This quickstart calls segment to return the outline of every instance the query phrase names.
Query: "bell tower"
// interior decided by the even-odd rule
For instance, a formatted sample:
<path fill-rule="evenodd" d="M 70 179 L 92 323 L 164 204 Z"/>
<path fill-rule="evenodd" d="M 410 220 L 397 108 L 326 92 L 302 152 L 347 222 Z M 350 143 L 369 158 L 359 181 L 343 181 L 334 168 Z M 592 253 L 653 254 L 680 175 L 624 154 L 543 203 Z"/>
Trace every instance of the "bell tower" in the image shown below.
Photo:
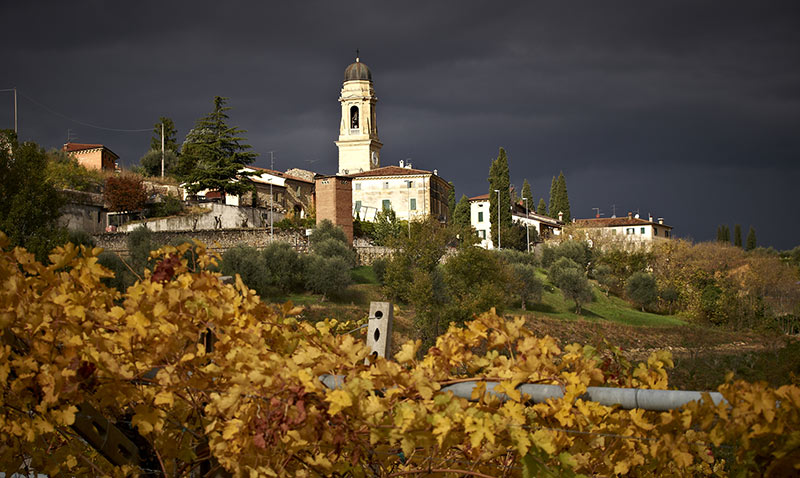
<path fill-rule="evenodd" d="M 357 57 L 355 62 L 347 67 L 344 76 L 344 81 L 339 100 L 341 107 L 341 117 L 339 139 L 335 143 L 339 150 L 339 159 L 338 174 L 353 174 L 380 167 L 380 150 L 383 144 L 379 141 L 377 129 L 375 107 L 377 100 L 373 86 L 371 72 L 367 66 Z"/>

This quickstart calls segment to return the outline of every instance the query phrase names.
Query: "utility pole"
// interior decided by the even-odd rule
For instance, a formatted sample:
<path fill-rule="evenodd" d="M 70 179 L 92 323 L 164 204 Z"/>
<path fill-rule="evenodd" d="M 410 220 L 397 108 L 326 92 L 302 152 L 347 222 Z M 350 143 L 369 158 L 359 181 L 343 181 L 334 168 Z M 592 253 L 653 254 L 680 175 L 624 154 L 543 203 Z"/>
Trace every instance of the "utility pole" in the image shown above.
<path fill-rule="evenodd" d="M 498 250 L 501 249 L 500 230 L 500 190 L 498 189 L 493 190 L 497 193 L 497 226 L 496 224 L 497 230 L 497 236 L 498 242 L 497 246 Z"/>
<path fill-rule="evenodd" d="M 17 106 L 17 89 L 13 87 L 14 95 L 14 128 L 15 134 L 19 135 L 18 134 L 18 124 L 17 117 L 18 119 Z"/>
<path fill-rule="evenodd" d="M 162 120 L 161 129 L 161 177 L 163 178 L 164 177 L 165 169 L 165 143 L 164 124 Z"/>
<path fill-rule="evenodd" d="M 407 220 L 408 228 L 408 236 L 410 239 L 410 231 L 411 213 L 410 196 L 410 192 L 412 181 L 410 180 L 406 180 L 407 186 L 407 196 L 408 218 L 408 222 Z"/>
<path fill-rule="evenodd" d="M 270 243 L 272 243 L 274 238 L 273 223 L 273 213 L 274 215 L 273 202 L 274 197 L 273 194 L 273 181 L 274 175 L 271 174 L 274 170 L 274 151 L 270 151 L 271 164 L 270 171 L 271 169 L 270 175 L 272 176 L 270 179 L 270 209 L 269 213 L 270 221 Z"/>
<path fill-rule="evenodd" d="M 527 248 L 527 252 L 530 253 L 530 245 L 529 230 L 529 226 L 528 222 L 529 218 L 528 199 L 529 198 L 523 198 L 524 202 L 525 202 L 526 212 L 526 234 Z"/>

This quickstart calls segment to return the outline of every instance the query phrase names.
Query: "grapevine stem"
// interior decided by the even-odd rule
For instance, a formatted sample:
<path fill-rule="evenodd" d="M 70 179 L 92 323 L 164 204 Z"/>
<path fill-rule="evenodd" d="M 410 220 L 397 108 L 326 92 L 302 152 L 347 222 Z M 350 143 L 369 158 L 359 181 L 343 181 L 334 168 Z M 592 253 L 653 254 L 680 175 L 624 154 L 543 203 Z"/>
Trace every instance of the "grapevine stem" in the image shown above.
<path fill-rule="evenodd" d="M 444 473 L 453 473 L 474 476 L 484 478 L 493 478 L 495 477 L 478 472 L 466 470 L 458 469 L 436 468 L 432 468 L 430 469 L 406 470 L 397 472 L 387 475 L 388 478 L 405 475 L 415 474 Z"/>

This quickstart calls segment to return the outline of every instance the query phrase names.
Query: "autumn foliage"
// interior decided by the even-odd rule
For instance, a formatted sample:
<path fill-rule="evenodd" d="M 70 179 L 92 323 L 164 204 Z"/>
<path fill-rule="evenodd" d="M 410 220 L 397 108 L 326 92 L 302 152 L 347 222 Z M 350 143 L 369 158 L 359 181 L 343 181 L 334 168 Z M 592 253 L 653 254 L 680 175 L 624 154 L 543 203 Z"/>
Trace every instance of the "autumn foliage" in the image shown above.
<path fill-rule="evenodd" d="M 311 324 L 297 319 L 291 304 L 277 310 L 265 304 L 239 280 L 226 286 L 208 267 L 217 261 L 201 244 L 167 247 L 153 254 L 160 264 L 122 294 L 100 282 L 111 273 L 97 263 L 98 249 L 56 248 L 45 267 L 23 249 L 8 250 L 6 237 L 0 235 L 0 321 L 5 339 L 0 351 L 0 461 L 8 473 L 23 465 L 51 476 L 138 475 L 150 471 L 131 466 L 113 468 L 71 430 L 79 403 L 88 402 L 120 426 L 132 425 L 155 456 L 156 469 L 166 476 L 187 476 L 209 459 L 238 476 L 502 476 L 648 475 L 691 476 L 739 472 L 758 475 L 796 472 L 800 447 L 800 388 L 789 385 L 774 390 L 761 383 L 729 382 L 718 389 L 729 402 L 715 406 L 708 399 L 671 412 L 628 411 L 583 400 L 587 386 L 667 388 L 671 357 L 667 352 L 654 353 L 646 363 L 630 364 L 613 348 L 603 351 L 575 344 L 561 348 L 551 337 L 534 337 L 521 320 L 506 320 L 490 312 L 460 327 L 452 326 L 421 359 L 418 355 L 419 342 L 405 343 L 393 360 L 378 359 L 367 365 L 365 341 L 334 320 Z M 509 400 L 502 402 L 479 386 L 471 402 L 441 391 L 443 385 L 472 378 L 496 380 Z M 565 398 L 532 405 L 516 388 L 520 383 L 560 384 Z M 343 387 L 331 391 L 318 378 L 325 373 L 343 377 Z M 213 350 L 204 347 L 209 330 L 215 338 Z"/>
<path fill-rule="evenodd" d="M 143 180 L 140 176 L 132 174 L 119 175 L 109 176 L 106 180 L 104 194 L 104 198 L 110 205 L 110 210 L 115 212 L 122 211 L 137 211 L 143 209 L 148 198 L 148 195 L 143 184 Z"/>

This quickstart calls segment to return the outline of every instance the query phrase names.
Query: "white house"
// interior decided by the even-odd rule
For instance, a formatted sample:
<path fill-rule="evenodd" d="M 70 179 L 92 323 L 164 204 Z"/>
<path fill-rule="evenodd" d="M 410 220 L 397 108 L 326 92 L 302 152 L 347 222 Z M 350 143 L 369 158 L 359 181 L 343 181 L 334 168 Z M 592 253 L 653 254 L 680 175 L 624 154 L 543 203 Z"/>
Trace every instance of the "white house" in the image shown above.
<path fill-rule="evenodd" d="M 670 239 L 673 227 L 665 224 L 663 218 L 658 218 L 656 222 L 651 215 L 647 220 L 641 219 L 638 214 L 635 215 L 629 212 L 627 217 L 596 218 L 582 219 L 575 219 L 574 223 L 578 228 L 598 231 L 605 236 L 609 236 L 631 241 L 652 241 L 662 239 Z"/>
<path fill-rule="evenodd" d="M 469 198 L 470 206 L 470 222 L 480 241 L 479 245 L 487 249 L 492 249 L 495 247 L 491 238 L 490 206 L 489 193 Z M 512 209 L 512 221 L 519 224 L 526 225 L 536 232 L 539 238 L 546 238 L 552 235 L 559 235 L 564 224 L 549 217 L 538 214 L 531 210 L 526 213 L 525 208 L 517 204 Z M 500 241 L 502 246 L 502 235 Z"/>

